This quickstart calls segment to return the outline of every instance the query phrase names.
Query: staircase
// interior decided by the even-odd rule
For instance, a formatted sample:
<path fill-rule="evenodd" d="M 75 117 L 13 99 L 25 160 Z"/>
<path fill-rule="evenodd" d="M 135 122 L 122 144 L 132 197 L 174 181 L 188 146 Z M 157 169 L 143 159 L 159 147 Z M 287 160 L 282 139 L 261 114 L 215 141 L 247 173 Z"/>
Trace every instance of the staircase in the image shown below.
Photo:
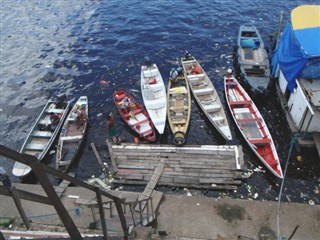
<path fill-rule="evenodd" d="M 142 194 L 133 192 L 127 192 L 111 191 L 113 195 L 118 196 L 122 201 L 121 205 L 123 210 L 126 222 L 129 235 L 136 226 L 147 226 L 155 220 L 156 212 L 160 203 L 163 193 L 154 190 L 149 198 L 144 198 Z M 116 236 L 123 235 L 121 224 L 116 207 L 112 200 L 107 201 L 103 201 L 103 205 L 105 216 L 106 227 L 108 232 L 108 235 L 112 236 Z M 101 221 L 99 213 L 98 204 L 96 200 L 79 199 L 80 198 L 76 200 L 76 204 L 84 206 L 91 208 L 92 218 L 93 220 L 89 227 L 89 228 L 94 229 L 102 229 Z"/>

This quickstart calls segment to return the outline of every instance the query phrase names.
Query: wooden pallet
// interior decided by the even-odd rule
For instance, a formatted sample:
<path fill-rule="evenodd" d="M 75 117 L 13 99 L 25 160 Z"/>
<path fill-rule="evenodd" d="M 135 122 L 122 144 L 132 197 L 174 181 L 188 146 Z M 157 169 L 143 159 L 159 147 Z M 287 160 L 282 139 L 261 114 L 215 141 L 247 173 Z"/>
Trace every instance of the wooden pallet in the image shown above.
<path fill-rule="evenodd" d="M 126 184 L 137 184 L 146 185 L 152 177 L 159 163 L 163 161 L 164 165 L 162 173 L 158 180 L 157 185 L 184 187 L 189 187 L 203 189 L 236 189 L 237 185 L 241 184 L 242 180 L 247 177 L 243 175 L 243 154 L 241 146 L 211 146 L 207 145 L 201 146 L 191 146 L 177 147 L 173 145 L 155 145 L 139 144 L 139 145 L 127 143 L 119 145 L 114 145 L 107 141 L 111 160 L 115 174 L 115 182 Z"/>

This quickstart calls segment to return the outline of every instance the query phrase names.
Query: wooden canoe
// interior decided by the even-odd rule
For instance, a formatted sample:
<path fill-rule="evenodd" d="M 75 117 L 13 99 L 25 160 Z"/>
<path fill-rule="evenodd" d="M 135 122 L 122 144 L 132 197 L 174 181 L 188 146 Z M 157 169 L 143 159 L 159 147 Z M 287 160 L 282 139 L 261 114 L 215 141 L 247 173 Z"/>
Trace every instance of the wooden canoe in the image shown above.
<path fill-rule="evenodd" d="M 83 140 L 88 128 L 88 117 L 89 117 L 88 113 L 89 109 L 88 104 L 88 98 L 85 96 L 81 96 L 74 105 L 72 109 L 68 115 L 62 127 L 58 142 L 56 156 L 56 168 L 61 170 L 65 172 L 69 171 L 77 156 L 79 151 L 82 146 Z M 81 111 L 83 115 L 80 119 L 78 116 Z"/>
<path fill-rule="evenodd" d="M 159 134 L 163 134 L 165 129 L 166 120 L 167 112 L 167 104 L 166 91 L 163 79 L 158 68 L 156 64 L 150 65 L 143 65 L 141 68 L 141 91 L 143 99 L 144 105 L 149 115 L 151 120 L 153 123 Z"/>
<path fill-rule="evenodd" d="M 232 140 L 232 136 L 228 121 L 225 112 L 218 94 L 214 86 L 208 76 L 199 63 L 193 56 L 187 55 L 181 60 L 185 75 L 187 79 L 192 93 L 196 101 L 200 107 L 203 112 L 211 123 L 223 137 L 227 140 Z"/>
<path fill-rule="evenodd" d="M 148 114 L 143 105 L 138 103 L 132 96 L 121 90 L 122 91 L 115 91 L 113 95 L 113 99 L 116 107 L 124 122 L 137 134 L 142 138 L 148 141 L 152 142 L 156 141 L 156 135 L 154 126 Z M 130 101 L 130 105 L 128 109 L 124 109 L 122 106 L 122 101 L 126 96 Z"/>
<path fill-rule="evenodd" d="M 167 95 L 167 105 L 168 103 L 167 112 L 169 125 L 174 136 L 173 143 L 176 145 L 183 145 L 186 141 L 186 136 L 190 122 L 191 108 L 191 95 L 189 86 L 188 82 L 183 73 L 180 73 L 177 78 L 174 82 L 170 80 L 169 81 Z"/>
<path fill-rule="evenodd" d="M 279 159 L 272 137 L 264 120 L 258 109 L 250 97 L 239 83 L 231 73 L 224 76 L 225 91 L 227 103 L 233 118 L 236 124 L 242 135 L 252 150 L 265 166 L 276 176 L 283 179 L 283 174 Z"/>
<path fill-rule="evenodd" d="M 270 67 L 268 54 L 265 48 L 264 43 L 260 34 L 258 30 L 255 26 L 246 26 L 242 25 L 244 26 L 240 26 L 238 35 L 237 44 L 237 54 L 240 71 L 243 77 L 245 82 L 251 90 L 254 96 L 263 96 L 269 92 L 268 87 L 270 83 Z"/>
<path fill-rule="evenodd" d="M 42 161 L 45 156 L 55 140 L 60 130 L 69 111 L 69 105 L 71 104 L 63 99 L 56 100 L 49 100 L 46 104 L 36 121 L 28 135 L 19 153 L 28 154 L 37 157 L 38 161 Z M 32 170 L 30 166 L 24 164 L 19 162 L 15 162 L 12 172 L 15 176 L 19 177 L 23 177 L 28 175 Z M 56 127 L 52 131 L 50 128 L 51 125 L 50 116 L 51 113 L 58 115 L 60 119 Z"/>

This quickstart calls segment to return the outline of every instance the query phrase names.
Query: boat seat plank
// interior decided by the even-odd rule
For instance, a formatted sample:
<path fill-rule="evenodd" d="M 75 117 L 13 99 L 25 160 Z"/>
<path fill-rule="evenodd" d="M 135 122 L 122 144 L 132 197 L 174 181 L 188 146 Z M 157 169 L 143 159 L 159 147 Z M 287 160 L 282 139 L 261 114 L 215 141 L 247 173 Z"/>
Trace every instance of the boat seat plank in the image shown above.
<path fill-rule="evenodd" d="M 193 90 L 194 94 L 200 95 L 205 94 L 209 94 L 213 92 L 214 90 L 211 88 L 206 88 L 202 89 L 197 89 Z"/>
<path fill-rule="evenodd" d="M 83 135 L 79 135 L 75 136 L 66 136 L 60 137 L 60 140 L 63 141 L 78 140 L 83 138 Z"/>
<path fill-rule="evenodd" d="M 271 142 L 271 139 L 267 138 L 262 138 L 258 139 L 248 139 L 248 141 L 252 144 L 267 144 Z"/>
<path fill-rule="evenodd" d="M 229 102 L 231 106 L 238 105 L 250 105 L 251 103 L 251 101 L 243 100 L 245 101 L 231 101 Z"/>
<path fill-rule="evenodd" d="M 180 118 L 182 119 L 172 119 L 172 123 L 175 124 L 185 124 L 186 123 L 186 119 L 184 118 Z"/>
<path fill-rule="evenodd" d="M 142 112 L 142 110 L 140 109 L 133 109 L 132 111 L 135 115 Z"/>
<path fill-rule="evenodd" d="M 147 69 L 143 71 L 143 74 L 145 78 L 149 78 L 158 76 L 158 72 L 157 69 Z"/>
<path fill-rule="evenodd" d="M 239 85 L 235 82 L 231 81 L 227 81 L 226 84 L 227 85 L 232 86 L 234 86 Z"/>
<path fill-rule="evenodd" d="M 213 104 L 209 105 L 204 105 L 203 107 L 205 111 L 210 112 L 215 112 L 220 110 L 221 108 L 221 106 L 217 104 Z"/>
<path fill-rule="evenodd" d="M 261 122 L 264 120 L 260 118 L 243 118 L 241 119 L 237 119 L 237 122 L 242 123 L 259 122 Z"/>
<path fill-rule="evenodd" d="M 151 129 L 148 130 L 142 133 L 144 135 L 142 136 L 147 136 L 153 132 L 153 130 Z"/>
<path fill-rule="evenodd" d="M 198 80 L 205 77 L 205 74 L 203 73 L 199 74 L 195 74 L 189 75 L 187 76 L 188 80 L 193 81 Z"/>
<path fill-rule="evenodd" d="M 53 113 L 57 114 L 62 113 L 66 110 L 64 109 L 47 109 L 46 112 L 49 113 Z"/>
<path fill-rule="evenodd" d="M 212 120 L 215 121 L 220 121 L 226 119 L 222 116 L 215 116 L 217 117 L 213 117 Z"/>
<path fill-rule="evenodd" d="M 51 138 L 52 136 L 52 132 L 48 131 L 34 131 L 32 134 L 32 136 L 36 137 L 40 137 Z"/>
<path fill-rule="evenodd" d="M 184 66 L 186 64 L 191 64 L 189 63 L 194 64 L 197 62 L 194 60 L 185 60 L 187 61 L 183 61 Z"/>
<path fill-rule="evenodd" d="M 143 124 L 149 122 L 149 120 L 148 119 L 144 119 L 144 120 L 137 122 L 131 125 L 135 126 Z"/>
<path fill-rule="evenodd" d="M 26 149 L 29 150 L 41 150 L 41 151 L 45 149 L 46 145 L 44 144 L 28 144 L 27 146 L 26 144 Z"/>
<path fill-rule="evenodd" d="M 181 106 L 177 107 L 173 106 L 169 108 L 171 110 L 176 112 L 180 110 L 180 111 L 183 110 L 181 111 L 185 110 L 188 110 L 188 106 L 183 106 L 179 107 Z"/>

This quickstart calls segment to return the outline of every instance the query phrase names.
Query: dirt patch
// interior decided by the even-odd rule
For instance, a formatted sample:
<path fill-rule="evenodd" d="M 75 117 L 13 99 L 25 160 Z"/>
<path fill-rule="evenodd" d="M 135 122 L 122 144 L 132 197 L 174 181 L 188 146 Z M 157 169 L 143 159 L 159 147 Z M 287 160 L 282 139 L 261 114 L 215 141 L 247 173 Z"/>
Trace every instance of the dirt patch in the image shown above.
<path fill-rule="evenodd" d="M 229 223 L 233 221 L 239 220 L 243 220 L 244 218 L 245 212 L 244 208 L 241 207 L 237 205 L 223 204 L 224 205 L 220 205 L 217 207 L 218 215 L 229 222 Z"/>

